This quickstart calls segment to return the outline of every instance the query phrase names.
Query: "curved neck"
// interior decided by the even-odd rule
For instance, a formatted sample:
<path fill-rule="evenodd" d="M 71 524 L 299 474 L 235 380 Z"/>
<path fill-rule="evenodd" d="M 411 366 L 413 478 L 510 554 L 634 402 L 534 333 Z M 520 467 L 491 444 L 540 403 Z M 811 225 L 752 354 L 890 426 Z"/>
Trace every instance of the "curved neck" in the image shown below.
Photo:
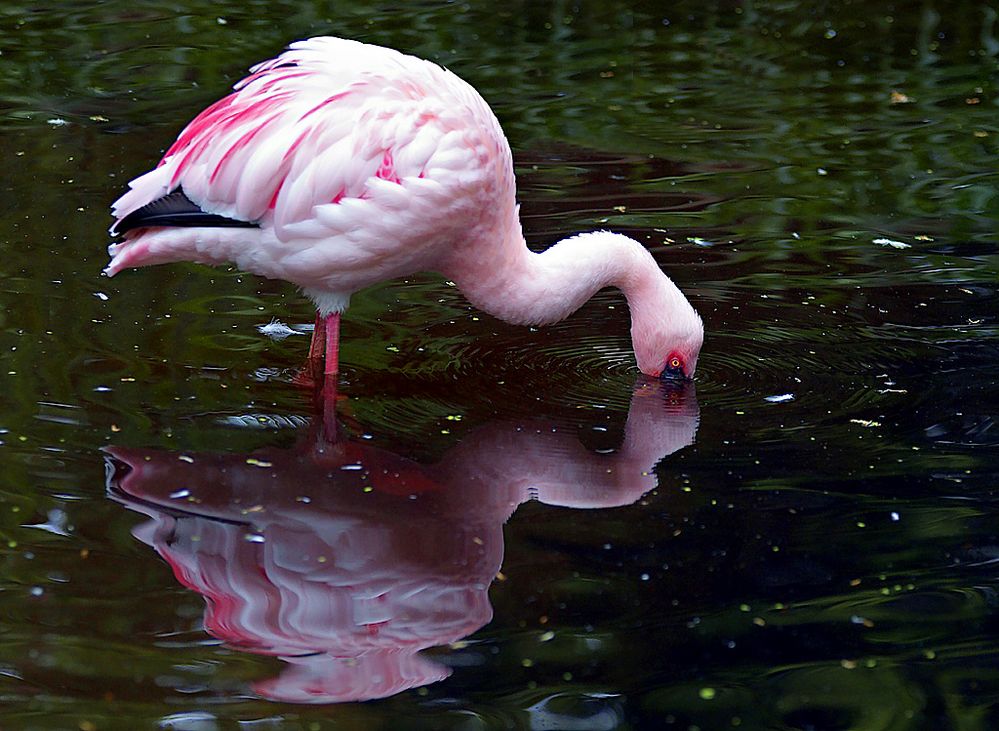
<path fill-rule="evenodd" d="M 676 308 L 690 307 L 682 293 L 660 269 L 651 254 L 637 242 L 623 235 L 601 232 L 581 234 L 560 241 L 543 252 L 535 253 L 528 249 L 518 228 L 493 257 L 464 251 L 444 270 L 473 305 L 505 321 L 517 324 L 549 324 L 567 317 L 602 288 L 612 286 L 621 289 L 629 303 L 634 331 L 645 331 L 647 325 L 661 320 Z"/>

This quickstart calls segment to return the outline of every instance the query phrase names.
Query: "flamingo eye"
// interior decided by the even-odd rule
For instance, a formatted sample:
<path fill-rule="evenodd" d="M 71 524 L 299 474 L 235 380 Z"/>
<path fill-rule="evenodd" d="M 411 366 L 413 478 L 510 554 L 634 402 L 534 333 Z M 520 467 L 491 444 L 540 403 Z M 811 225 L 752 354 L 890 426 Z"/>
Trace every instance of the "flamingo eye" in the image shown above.
<path fill-rule="evenodd" d="M 660 377 L 669 381 L 677 381 L 688 380 L 685 371 L 683 358 L 678 355 L 671 355 L 663 366 L 663 370 Z"/>

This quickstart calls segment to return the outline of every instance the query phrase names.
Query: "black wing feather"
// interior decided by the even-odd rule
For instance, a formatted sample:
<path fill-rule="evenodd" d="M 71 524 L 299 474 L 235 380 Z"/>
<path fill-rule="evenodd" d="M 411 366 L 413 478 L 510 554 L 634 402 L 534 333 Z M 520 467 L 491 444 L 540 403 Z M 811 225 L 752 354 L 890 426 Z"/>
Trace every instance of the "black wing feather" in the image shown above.
<path fill-rule="evenodd" d="M 259 223 L 229 218 L 221 215 L 208 213 L 202 210 L 186 196 L 180 188 L 143 206 L 127 215 L 112 228 L 112 235 L 121 235 L 132 229 L 155 226 L 186 227 L 236 227 L 257 228 Z"/>

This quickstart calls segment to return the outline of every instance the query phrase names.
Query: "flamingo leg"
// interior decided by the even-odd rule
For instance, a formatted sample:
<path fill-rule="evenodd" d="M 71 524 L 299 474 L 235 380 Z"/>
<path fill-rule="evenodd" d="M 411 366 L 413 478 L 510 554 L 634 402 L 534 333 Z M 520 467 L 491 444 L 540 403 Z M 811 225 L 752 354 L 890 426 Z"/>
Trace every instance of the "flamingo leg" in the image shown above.
<path fill-rule="evenodd" d="M 326 345 L 326 319 L 321 316 L 317 310 L 315 323 L 308 356 L 310 363 L 323 358 Z"/>
<path fill-rule="evenodd" d="M 323 323 L 323 328 L 325 359 L 324 375 L 336 375 L 338 372 L 338 346 L 340 326 L 340 315 L 337 311 L 326 316 Z"/>
<path fill-rule="evenodd" d="M 322 384 L 322 399 L 323 421 L 327 437 L 331 440 L 335 439 L 336 429 L 335 413 L 336 409 L 336 390 L 338 374 L 338 353 L 340 322 L 340 315 L 337 311 L 325 317 L 322 324 L 324 340 L 325 359 Z M 319 317 L 317 313 L 317 332 L 319 328 Z"/>

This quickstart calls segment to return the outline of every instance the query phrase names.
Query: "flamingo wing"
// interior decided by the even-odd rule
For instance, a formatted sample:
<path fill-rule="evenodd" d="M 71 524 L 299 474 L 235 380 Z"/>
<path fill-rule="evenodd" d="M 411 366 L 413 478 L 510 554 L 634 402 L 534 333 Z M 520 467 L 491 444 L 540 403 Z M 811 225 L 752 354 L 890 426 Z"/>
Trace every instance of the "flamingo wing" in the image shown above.
<path fill-rule="evenodd" d="M 469 85 L 437 65 L 388 49 L 339 38 L 317 38 L 292 44 L 283 55 L 253 67 L 232 93 L 210 106 L 189 123 L 155 169 L 131 182 L 129 191 L 114 204 L 113 235 L 143 225 L 199 226 L 272 225 L 278 239 L 331 237 L 357 224 L 340 209 L 320 210 L 345 201 L 377 197 L 391 208 L 408 205 L 398 189 L 404 183 L 425 193 L 440 192 L 441 178 L 454 173 L 448 184 L 476 183 L 475 167 L 487 158 L 476 135 L 483 131 L 503 139 L 491 111 Z M 468 115 L 485 116 L 486 125 L 468 125 Z"/>
<path fill-rule="evenodd" d="M 256 227 L 257 223 L 228 218 L 215 214 L 207 213 L 189 199 L 180 188 L 129 213 L 115 223 L 114 232 L 120 235 L 134 229 L 158 226 L 167 226 L 190 227 L 194 226 L 225 227 Z"/>

